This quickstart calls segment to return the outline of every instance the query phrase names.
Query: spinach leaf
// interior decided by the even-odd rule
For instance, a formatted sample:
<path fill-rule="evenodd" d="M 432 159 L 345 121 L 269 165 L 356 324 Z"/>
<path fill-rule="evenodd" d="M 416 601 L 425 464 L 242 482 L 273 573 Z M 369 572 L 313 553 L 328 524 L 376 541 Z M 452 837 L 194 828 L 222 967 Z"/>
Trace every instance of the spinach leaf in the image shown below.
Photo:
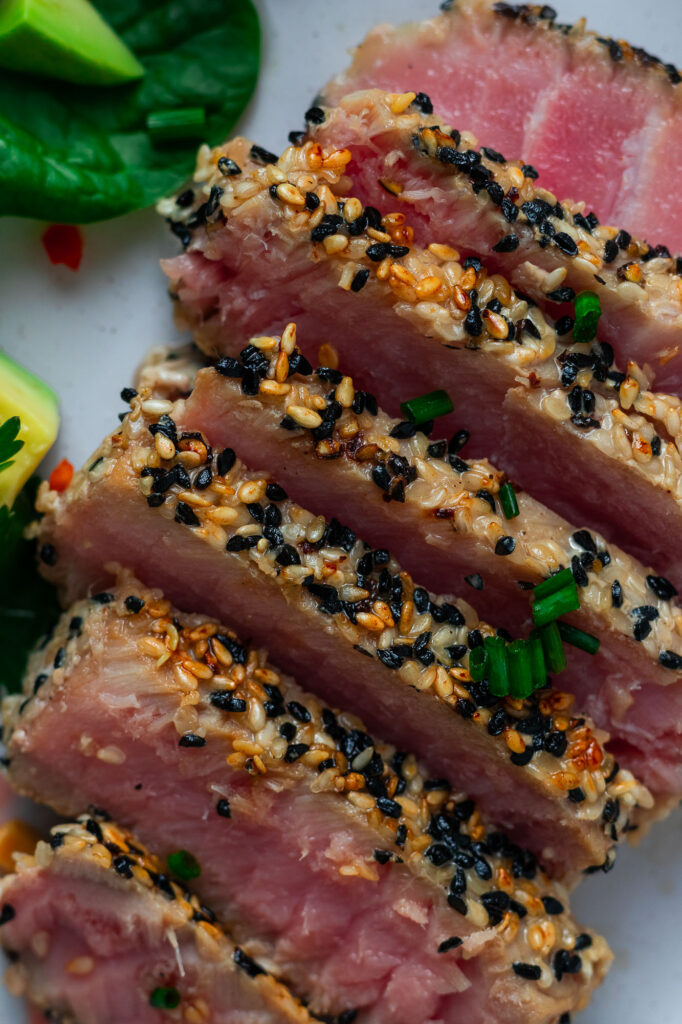
<path fill-rule="evenodd" d="M 147 75 L 139 82 L 111 87 L 86 88 L 63 82 L 40 80 L 6 71 L 0 71 L 0 213 L 71 223 L 84 223 L 110 218 L 149 204 L 180 186 L 193 169 L 196 147 L 193 141 L 155 147 L 146 130 L 146 115 L 159 110 L 198 106 L 206 109 L 206 141 L 214 146 L 223 140 L 245 107 L 256 84 L 260 51 L 259 21 L 251 0 L 95 0 L 95 6 L 145 65 Z"/>
<path fill-rule="evenodd" d="M 4 691 L 19 692 L 29 654 L 40 639 L 52 629 L 58 618 L 59 610 L 55 589 L 41 578 L 36 569 L 36 542 L 23 539 L 23 531 L 36 516 L 34 504 L 39 478 L 34 476 L 23 488 L 11 510 L 6 506 L 0 507 L 0 648 L 2 655 L 0 662 L 0 686 Z"/>

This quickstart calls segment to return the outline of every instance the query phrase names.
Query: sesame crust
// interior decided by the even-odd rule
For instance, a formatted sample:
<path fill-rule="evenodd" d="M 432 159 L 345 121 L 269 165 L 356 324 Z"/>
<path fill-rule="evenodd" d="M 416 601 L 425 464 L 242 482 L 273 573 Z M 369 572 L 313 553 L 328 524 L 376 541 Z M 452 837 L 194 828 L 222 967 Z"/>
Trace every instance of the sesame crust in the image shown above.
<path fill-rule="evenodd" d="M 390 131 L 393 156 L 399 149 L 407 160 L 416 151 L 454 194 L 469 187 L 482 205 L 500 211 L 503 225 L 498 243 L 501 252 L 519 247 L 519 230 L 541 250 L 552 249 L 558 264 L 565 263 L 564 275 L 537 269 L 536 294 L 552 302 L 572 261 L 596 279 L 595 283 L 617 291 L 626 302 L 646 307 L 649 316 L 682 324 L 682 261 L 673 258 L 665 246 L 652 246 L 619 227 L 600 224 L 594 212 L 586 210 L 584 202 L 561 201 L 550 191 L 536 185 L 537 170 L 519 160 L 507 161 L 501 153 L 480 145 L 472 133 L 447 125 L 432 114 L 423 113 L 425 95 L 408 92 L 399 95 L 373 90 L 351 94 L 340 101 L 338 109 L 349 116 L 360 116 L 367 124 L 369 136 Z M 325 120 L 335 117 L 335 108 L 320 108 L 322 117 L 308 127 L 310 138 L 324 143 Z M 385 188 L 402 198 L 402 184 L 381 179 Z"/>
<path fill-rule="evenodd" d="M 35 656 L 26 681 L 26 698 L 8 698 L 3 711 L 9 733 L 20 727 L 66 684 L 70 667 L 86 652 L 90 635 L 110 623 L 130 629 L 141 661 L 178 704 L 174 721 L 181 749 L 220 743 L 231 771 L 302 785 L 338 801 L 346 814 L 376 831 L 380 844 L 370 861 L 355 861 L 346 871 L 372 880 L 392 861 L 443 890 L 453 911 L 453 927 L 466 937 L 488 928 L 522 955 L 531 972 L 523 975 L 511 964 L 509 970 L 548 991 L 561 984 L 564 974 L 577 974 L 587 981 L 602 968 L 609 951 L 600 937 L 580 931 L 568 912 L 564 888 L 546 878 L 533 856 L 487 826 L 472 801 L 440 780 L 428 780 L 412 757 L 374 740 L 355 717 L 334 712 L 272 668 L 262 652 L 244 647 L 232 631 L 201 616 L 182 616 L 156 591 L 149 590 L 124 576 L 114 590 L 74 605 L 63 618 L 46 650 Z M 92 817 L 66 829 L 120 873 L 124 861 L 134 873 L 161 870 L 156 861 L 125 838 L 117 827 Z M 173 889 L 186 910 L 187 920 L 213 923 L 213 916 L 178 886 Z M 121 849 L 111 859 L 98 838 L 98 830 L 113 830 L 111 837 Z M 70 841 L 52 840 L 56 856 L 68 856 Z M 467 955 L 470 943 L 464 937 L 462 952 Z M 229 816 L 229 807 L 218 812 Z"/>
<path fill-rule="evenodd" d="M 231 941 L 217 922 L 213 912 L 201 904 L 198 898 L 167 873 L 169 868 L 127 831 L 109 819 L 106 812 L 93 808 L 75 822 L 56 825 L 51 830 L 49 840 L 38 842 L 34 854 L 18 854 L 16 871 L 19 876 L 36 870 L 98 877 L 99 883 L 136 891 L 142 902 L 148 901 L 152 893 L 168 904 L 173 930 L 191 929 L 199 954 L 213 961 L 224 960 L 227 970 L 241 969 L 249 980 L 244 983 L 256 985 L 261 991 L 264 1006 L 270 1003 L 292 1024 L 306 1024 L 314 1019 L 280 982 Z M 46 1018 L 59 1024 L 76 1024 L 70 1016 L 48 1011 Z M 204 1016 L 192 1016 L 191 1002 L 183 1004 L 184 1020 L 201 1020 Z M 10 874 L 2 883 L 2 890 L 11 897 L 13 878 Z M 9 970 L 16 970 L 22 964 L 20 959 Z M 2 905 L 6 915 L 8 904 L 6 900 Z"/>
<path fill-rule="evenodd" d="M 190 252 L 195 246 L 211 258 L 220 258 L 220 248 L 213 249 L 211 237 L 226 219 L 244 214 L 263 232 L 275 221 L 298 245 L 309 246 L 311 261 L 327 264 L 352 302 L 360 291 L 372 301 L 389 299 L 396 314 L 445 347 L 477 349 L 506 368 L 510 390 L 523 387 L 544 416 L 633 473 L 682 506 L 682 404 L 676 396 L 651 391 L 648 375 L 632 361 L 622 372 L 608 343 L 564 344 L 562 319 L 553 324 L 500 274 L 490 274 L 483 258 L 462 259 L 456 250 L 435 240 L 425 250 L 412 244 L 412 230 L 403 211 L 382 215 L 347 193 L 348 180 L 342 174 L 351 158 L 350 150 L 329 150 L 312 141 L 287 148 L 277 163 L 265 164 L 253 159 L 254 146 L 243 138 L 212 150 L 202 146 L 198 156 L 194 206 L 178 208 L 174 198 L 163 200 L 158 207 Z M 197 342 L 209 351 L 214 348 L 211 321 L 197 323 L 178 302 L 176 310 L 180 326 L 194 326 Z M 240 175 L 224 175 L 220 162 L 229 158 L 240 167 Z M 556 288 L 558 279 L 547 273 L 542 287 Z M 645 265 L 650 276 L 662 262 L 658 258 Z M 387 253 L 377 260 L 377 246 L 384 246 Z M 642 293 L 640 285 L 626 282 Z"/>
<path fill-rule="evenodd" d="M 281 414 L 280 429 L 310 438 L 310 456 L 319 460 L 344 460 L 378 488 L 384 501 L 413 504 L 421 514 L 434 517 L 442 529 L 444 519 L 459 536 L 473 535 L 493 552 L 502 538 L 513 538 L 512 552 L 505 555 L 518 573 L 536 582 L 569 565 L 581 590 L 581 605 L 624 635 L 640 643 L 657 663 L 663 651 L 682 658 L 682 613 L 674 602 L 675 590 L 665 578 L 649 574 L 632 557 L 608 543 L 596 532 L 572 530 L 569 524 L 552 515 L 549 523 L 539 514 L 542 510 L 529 496 L 520 495 L 521 516 L 508 521 L 500 510 L 498 494 L 507 477 L 486 460 L 462 458 L 445 440 L 433 440 L 410 423 L 390 418 L 379 408 L 374 396 L 356 390 L 352 379 L 337 369 L 322 366 L 313 372 L 297 348 L 290 349 L 296 334 L 295 324 L 289 324 L 282 337 L 258 337 L 235 359 L 219 359 L 213 372 L 222 376 L 224 386 Z M 678 678 L 671 672 L 659 672 L 661 682 L 671 684 Z M 289 374 L 289 357 L 298 370 Z M 643 615 L 650 626 L 642 629 Z"/>
<path fill-rule="evenodd" d="M 73 501 L 108 475 L 120 457 L 130 461 L 148 504 L 160 515 L 190 529 L 218 551 L 243 561 L 245 570 L 265 575 L 326 628 L 332 623 L 342 639 L 369 658 L 376 659 L 401 682 L 453 709 L 470 728 L 481 731 L 499 759 L 527 773 L 527 779 L 581 820 L 598 824 L 605 838 L 614 843 L 626 832 L 635 807 L 651 808 L 651 795 L 603 749 L 605 735 L 573 710 L 574 697 L 553 689 L 538 690 L 525 700 L 492 698 L 485 683 L 473 683 L 468 670 L 469 651 L 496 630 L 479 620 L 467 603 L 434 598 L 405 574 L 387 551 L 373 550 L 335 520 L 315 516 L 289 500 L 282 488 L 264 474 L 246 469 L 231 449 L 215 452 L 199 433 L 183 434 L 174 417 L 181 423 L 182 409 L 142 391 L 131 400 L 131 411 L 91 463 L 95 469 L 79 471 L 68 491 L 59 498 L 43 484 L 37 506 L 48 513 L 56 501 Z M 293 355 L 294 338 L 290 335 L 285 344 Z M 604 865 L 610 867 L 614 854 L 610 851 Z"/>

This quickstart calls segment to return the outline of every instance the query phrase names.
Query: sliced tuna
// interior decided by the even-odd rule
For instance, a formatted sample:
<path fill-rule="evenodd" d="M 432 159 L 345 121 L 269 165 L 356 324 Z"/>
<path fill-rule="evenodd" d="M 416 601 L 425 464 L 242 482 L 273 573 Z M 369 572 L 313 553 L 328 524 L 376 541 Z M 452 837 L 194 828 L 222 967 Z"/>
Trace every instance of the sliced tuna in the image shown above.
<path fill-rule="evenodd" d="M 336 515 L 375 546 L 400 552 L 401 564 L 433 592 L 464 594 L 479 614 L 518 635 L 529 629 L 530 605 L 528 590 L 562 568 L 571 567 L 580 597 L 580 609 L 565 616 L 566 620 L 601 639 L 598 655 L 574 657 L 560 685 L 579 696 L 580 705 L 608 728 L 617 743 L 622 702 L 641 687 L 668 687 L 668 700 L 675 704 L 682 654 L 680 615 L 672 585 L 599 536 L 570 524 L 522 492 L 516 497 L 504 475 L 486 460 L 465 461 L 456 449 L 463 438 L 433 441 L 409 422 L 392 419 L 379 409 L 375 397 L 356 392 L 351 378 L 327 367 L 291 375 L 281 384 L 284 357 L 302 367 L 292 323 L 281 339 L 260 337 L 236 359 L 226 358 L 199 374 L 182 416 L 184 426 L 209 433 L 215 445 L 231 445 L 248 464 L 257 464 L 276 475 L 291 497 L 316 513 Z M 674 765 L 678 762 L 679 734 L 671 734 L 665 744 L 656 743 L 643 754 L 648 766 L 637 768 L 657 790 L 680 791 Z M 508 519 L 502 502 L 517 499 L 519 515 Z M 259 358 L 257 394 L 248 376 Z"/>
<path fill-rule="evenodd" d="M 53 827 L 49 840 L 39 842 L 33 855 L 20 854 L 15 872 L 0 882 L 0 943 L 11 959 L 5 980 L 13 994 L 27 995 L 48 1021 L 87 1024 L 152 1024 L 161 1020 L 208 1021 L 218 1024 L 312 1024 L 312 1018 L 297 1000 L 239 947 L 217 926 L 215 916 L 180 884 L 169 877 L 166 865 L 140 847 L 138 840 L 97 812 L 74 823 Z"/>
<path fill-rule="evenodd" d="M 556 24 L 556 12 L 549 6 L 515 5 L 484 0 L 459 0 L 450 10 L 429 21 L 394 28 L 382 24 L 371 31 L 356 52 L 352 66 L 323 90 L 326 99 L 336 103 L 342 95 L 361 89 L 378 88 L 401 93 L 408 89 L 428 94 L 438 114 L 457 127 L 473 130 L 483 143 L 537 167 L 545 187 L 559 196 L 585 200 L 603 222 L 621 226 L 653 243 L 665 243 L 676 251 L 682 249 L 682 216 L 674 167 L 682 142 L 679 130 L 682 97 L 679 71 L 637 47 L 586 31 L 582 21 L 573 27 Z M 662 164 L 672 170 L 661 176 Z"/>
<path fill-rule="evenodd" d="M 505 277 L 489 273 L 482 261 L 464 259 L 438 236 L 426 249 L 416 247 L 404 213 L 381 214 L 344 193 L 341 173 L 351 159 L 350 150 L 328 152 L 313 143 L 287 150 L 277 165 L 256 166 L 261 151 L 240 139 L 224 148 L 200 153 L 198 175 L 204 179 L 191 209 L 166 200 L 161 206 L 188 247 L 184 255 L 166 262 L 181 324 L 193 327 L 198 343 L 210 351 L 236 356 L 253 334 L 279 334 L 290 319 L 297 319 L 299 344 L 312 364 L 340 361 L 361 388 L 376 393 L 391 416 L 399 415 L 400 402 L 445 386 L 455 403 L 455 412 L 442 420 L 442 431 L 466 429 L 472 435 L 465 454 L 491 458 L 534 496 L 570 520 L 583 523 L 682 585 L 682 440 L 679 398 L 651 391 L 646 375 L 631 363 L 626 375 L 615 367 L 609 344 L 565 344 L 540 311 L 514 292 Z M 244 170 L 239 175 L 223 173 L 228 158 Z"/>
<path fill-rule="evenodd" d="M 454 246 L 462 255 L 482 258 L 491 272 L 504 273 L 514 286 L 530 296 L 555 319 L 572 315 L 574 293 L 589 289 L 599 297 L 603 312 L 599 325 L 599 338 L 610 343 L 621 366 L 632 360 L 653 367 L 657 388 L 679 394 L 682 387 L 682 280 L 678 263 L 665 249 L 656 249 L 616 227 L 603 226 L 583 202 L 557 202 L 556 196 L 542 187 L 522 161 L 506 162 L 501 154 L 487 147 L 480 149 L 474 136 L 446 127 L 435 114 L 423 114 L 419 108 L 431 102 L 412 93 L 400 95 L 371 91 L 344 97 L 336 108 L 320 111 L 310 129 L 311 136 L 328 149 L 349 147 L 353 155 L 347 169 L 352 178 L 354 194 L 365 204 L 385 209 L 388 202 L 409 217 L 416 243 L 425 247 L 435 238 Z M 563 320 L 569 331 L 573 321 Z"/>
<path fill-rule="evenodd" d="M 68 601 L 94 587 L 106 588 L 115 562 L 131 569 L 148 585 L 158 585 L 183 610 L 202 610 L 234 625 L 245 636 L 265 645 L 286 671 L 306 676 L 306 685 L 332 704 L 361 715 L 370 729 L 426 759 L 432 771 L 454 781 L 481 802 L 488 815 L 560 873 L 611 862 L 611 848 L 636 804 L 649 808 L 652 799 L 628 772 L 614 780 L 615 760 L 603 750 L 602 738 L 567 694 L 538 689 L 518 708 L 527 723 L 523 737 L 516 730 L 515 707 L 491 695 L 487 684 L 473 684 L 468 668 L 470 651 L 495 632 L 466 602 L 434 597 L 405 573 L 385 547 L 372 547 L 335 519 L 325 520 L 291 501 L 280 485 L 264 472 L 247 470 L 232 449 L 183 424 L 184 405 L 161 404 L 140 394 L 123 424 L 62 495 L 42 490 L 42 536 L 55 554 L 45 573 L 60 585 Z M 616 833 L 604 816 L 611 781 L 626 797 Z M 653 767 L 674 756 L 665 743 L 654 760 L 648 733 L 645 748 Z M 627 677 L 625 702 L 633 684 Z"/>
<path fill-rule="evenodd" d="M 604 941 L 574 924 L 563 888 L 544 877 L 533 856 L 485 826 L 473 801 L 443 782 L 422 775 L 413 757 L 376 742 L 355 717 L 334 713 L 273 669 L 256 650 L 244 648 L 230 630 L 200 616 L 182 616 L 160 597 L 126 579 L 104 604 L 102 596 L 76 605 L 65 615 L 53 640 L 33 660 L 25 694 L 5 703 L 10 778 L 21 791 L 34 793 L 65 812 L 96 799 L 173 863 L 179 850 L 194 892 L 218 914 L 247 954 L 283 973 L 297 991 L 310 996 L 312 1011 L 369 1024 L 460 1021 L 553 1024 L 562 1013 L 583 1004 L 610 959 Z"/>

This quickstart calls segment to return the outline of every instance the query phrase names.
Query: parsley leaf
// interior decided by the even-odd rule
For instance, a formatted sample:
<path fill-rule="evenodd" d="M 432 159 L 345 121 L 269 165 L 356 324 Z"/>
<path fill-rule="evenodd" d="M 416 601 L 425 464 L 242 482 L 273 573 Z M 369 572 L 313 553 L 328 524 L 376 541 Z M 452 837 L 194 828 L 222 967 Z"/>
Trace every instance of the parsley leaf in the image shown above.
<path fill-rule="evenodd" d="M 23 440 L 16 440 L 21 424 L 18 416 L 13 416 L 5 421 L 0 427 L 0 472 L 10 467 L 13 463 L 13 456 L 17 454 L 24 445 Z M 0 521 L 0 539 L 2 536 L 2 526 Z"/>

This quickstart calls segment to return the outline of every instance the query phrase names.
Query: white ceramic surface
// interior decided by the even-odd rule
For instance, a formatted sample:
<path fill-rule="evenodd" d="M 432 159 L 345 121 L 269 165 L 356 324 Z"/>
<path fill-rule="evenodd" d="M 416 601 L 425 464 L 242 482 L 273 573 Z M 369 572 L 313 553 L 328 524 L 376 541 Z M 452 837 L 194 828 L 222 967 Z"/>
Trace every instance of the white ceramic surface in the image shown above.
<path fill-rule="evenodd" d="M 175 243 L 154 213 L 147 211 L 84 229 L 85 253 L 79 273 L 50 265 L 40 244 L 44 224 L 6 219 L 0 223 L 0 346 L 51 383 L 61 398 L 63 421 L 59 441 L 46 467 L 65 456 L 79 465 L 109 429 L 121 404 L 117 394 L 130 380 L 144 349 L 176 338 L 158 258 L 176 251 Z M 581 1024 L 679 1024 L 682 1020 L 682 970 L 680 963 L 679 915 L 682 908 L 682 883 L 679 878 L 682 818 L 678 812 L 637 848 L 622 850 L 613 873 L 586 880 L 572 901 L 581 920 L 606 933 L 617 957 L 614 969 L 589 1009 L 579 1017 Z M 285 144 L 287 131 L 297 127 L 317 88 L 347 62 L 347 51 L 374 23 L 427 17 L 437 8 L 437 0 L 258 0 L 264 35 L 263 69 L 257 94 L 238 129 L 274 151 Z M 572 20 L 586 14 L 591 27 L 639 44 L 678 66 L 682 65 L 682 10 L 679 0 L 651 0 L 644 4 L 621 0 L 555 0 L 562 20 Z M 0 1024 L 25 1024 L 24 1008 L 0 990 Z"/>

